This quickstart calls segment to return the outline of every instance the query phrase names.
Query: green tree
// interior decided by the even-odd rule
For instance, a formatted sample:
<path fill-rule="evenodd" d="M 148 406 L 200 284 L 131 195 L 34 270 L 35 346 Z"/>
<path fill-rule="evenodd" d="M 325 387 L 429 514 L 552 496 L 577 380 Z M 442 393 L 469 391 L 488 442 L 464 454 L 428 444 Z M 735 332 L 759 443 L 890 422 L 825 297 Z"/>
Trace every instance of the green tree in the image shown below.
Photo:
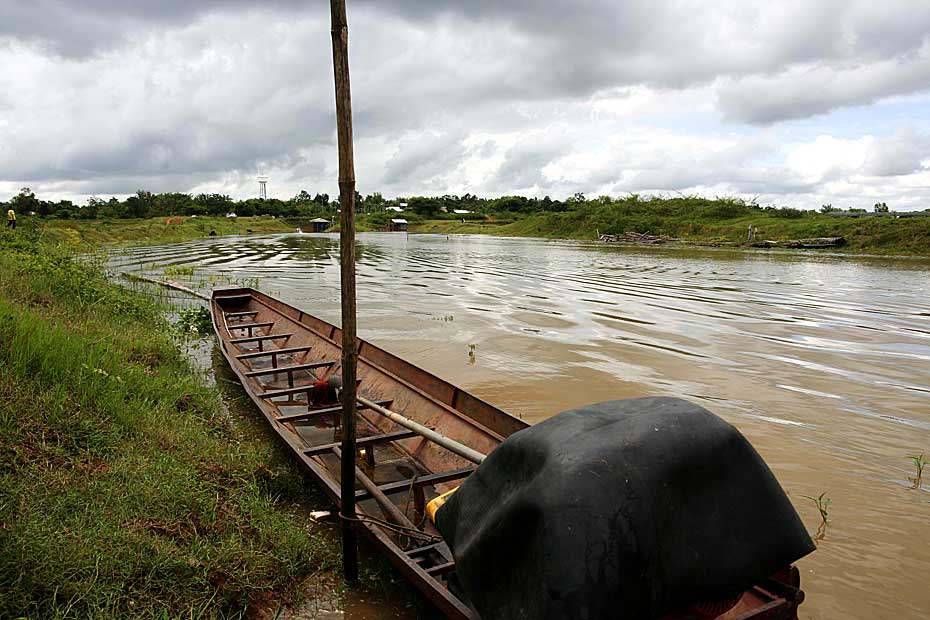
<path fill-rule="evenodd" d="M 202 193 L 194 197 L 193 202 L 193 207 L 197 214 L 204 215 L 224 215 L 232 210 L 233 206 L 233 202 L 229 196 L 217 193 L 207 194 Z"/>
<path fill-rule="evenodd" d="M 98 217 L 105 219 L 117 219 L 125 217 L 125 205 L 116 198 L 112 196 L 110 199 L 98 207 Z"/>
<path fill-rule="evenodd" d="M 35 212 L 41 215 L 49 215 L 51 210 L 47 203 L 40 202 L 29 187 L 23 187 L 19 193 L 11 199 L 10 204 L 11 208 L 18 213 L 27 214 L 31 212 Z"/>
<path fill-rule="evenodd" d="M 192 212 L 194 206 L 192 197 L 188 194 L 175 192 L 159 194 L 154 197 L 154 206 L 151 215 L 161 217 L 188 214 Z"/>
<path fill-rule="evenodd" d="M 151 216 L 154 212 L 155 202 L 154 196 L 151 192 L 139 189 L 135 196 L 131 196 L 125 200 L 125 216 L 129 218 L 142 218 Z"/>
<path fill-rule="evenodd" d="M 313 199 L 309 193 L 305 190 L 302 190 L 290 201 L 296 205 L 302 205 L 313 202 Z"/>
<path fill-rule="evenodd" d="M 574 205 L 578 205 L 582 204 L 586 202 L 586 198 L 582 192 L 577 192 L 571 197 L 565 200 L 566 203 Z"/>
<path fill-rule="evenodd" d="M 408 202 L 408 208 L 420 216 L 428 218 L 439 212 L 440 204 L 436 199 L 429 197 L 413 197 Z"/>
<path fill-rule="evenodd" d="M 57 204 L 51 205 L 55 218 L 66 219 L 70 219 L 79 215 L 77 208 L 73 205 L 72 201 L 64 200 L 60 200 Z"/>
<path fill-rule="evenodd" d="M 373 193 L 363 199 L 364 209 L 367 213 L 377 212 L 383 210 L 385 202 L 381 193 Z"/>
<path fill-rule="evenodd" d="M 889 212 L 889 208 L 885 202 L 881 202 L 879 203 L 875 203 L 874 207 L 874 212 L 879 213 L 885 213 Z"/>

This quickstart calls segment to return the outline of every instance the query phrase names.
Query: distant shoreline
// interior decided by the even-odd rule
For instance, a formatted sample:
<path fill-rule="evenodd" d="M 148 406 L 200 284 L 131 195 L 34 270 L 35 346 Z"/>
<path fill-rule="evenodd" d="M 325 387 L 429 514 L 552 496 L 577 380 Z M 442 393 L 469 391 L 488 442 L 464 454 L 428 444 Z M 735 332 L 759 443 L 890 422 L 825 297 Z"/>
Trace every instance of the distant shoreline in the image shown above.
<path fill-rule="evenodd" d="M 843 218 L 808 212 L 799 217 L 785 218 L 777 212 L 764 211 L 737 213 L 735 217 L 715 217 L 679 210 L 654 213 L 641 209 L 634 213 L 608 206 L 556 213 L 512 214 L 460 218 L 425 219 L 412 214 L 404 214 L 410 221 L 410 233 L 475 234 L 498 236 L 597 241 L 598 232 L 622 236 L 629 232 L 663 235 L 680 239 L 673 244 L 684 247 L 722 247 L 733 250 L 756 251 L 760 249 L 745 246 L 750 225 L 757 229 L 755 240 L 777 241 L 823 237 L 844 237 L 846 244 L 824 250 L 796 249 L 778 251 L 829 253 L 851 255 L 930 257 L 930 217 L 900 218 L 875 217 Z M 232 218 L 203 216 L 141 219 L 64 220 L 31 218 L 21 217 L 21 226 L 32 224 L 42 229 L 44 234 L 61 243 L 90 249 L 101 244 L 142 244 L 180 242 L 211 236 L 294 232 L 299 228 L 308 231 L 307 219 L 258 216 Z M 358 215 L 358 232 L 383 231 L 385 213 Z M 615 245 L 641 245 L 621 241 Z"/>

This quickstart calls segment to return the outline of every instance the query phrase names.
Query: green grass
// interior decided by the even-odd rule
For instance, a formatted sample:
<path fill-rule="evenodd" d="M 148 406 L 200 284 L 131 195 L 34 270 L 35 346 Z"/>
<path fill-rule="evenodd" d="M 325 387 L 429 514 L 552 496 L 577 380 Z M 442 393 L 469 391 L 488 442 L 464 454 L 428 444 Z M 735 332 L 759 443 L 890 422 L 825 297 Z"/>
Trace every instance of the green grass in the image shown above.
<path fill-rule="evenodd" d="M 444 215 L 440 218 L 425 220 L 411 211 L 400 216 L 409 220 L 411 232 L 446 234 L 485 234 L 508 236 L 595 240 L 597 233 L 620 234 L 630 231 L 677 237 L 691 243 L 737 244 L 746 241 L 747 229 L 751 224 L 759 230 L 758 239 L 775 241 L 817 237 L 844 236 L 848 242 L 841 252 L 930 256 L 930 217 L 913 218 L 873 217 L 847 218 L 791 209 L 762 209 L 733 198 L 707 199 L 695 196 L 642 198 L 635 195 L 620 199 L 597 199 L 575 204 L 568 211 L 533 213 L 495 213 L 489 221 L 476 220 L 477 215 L 465 216 L 465 221 L 456 216 Z M 49 239 L 85 250 L 103 244 L 171 243 L 207 237 L 212 230 L 217 236 L 237 234 L 291 232 L 298 227 L 310 231 L 309 218 L 235 217 L 213 217 L 152 218 L 136 220 L 46 220 L 39 222 Z M 356 216 L 357 232 L 384 231 L 390 218 L 398 215 L 387 211 Z M 338 221 L 331 231 L 338 230 Z M 23 218 L 25 226 L 30 218 Z"/>
<path fill-rule="evenodd" d="M 265 216 L 231 218 L 198 216 L 188 217 L 88 221 L 82 220 L 47 220 L 39 222 L 48 238 L 60 243 L 84 248 L 105 244 L 131 243 L 136 245 L 144 243 L 171 243 L 209 237 L 212 230 L 217 236 L 285 232 L 293 232 L 296 225 L 284 219 Z"/>
<path fill-rule="evenodd" d="M 323 495 L 304 479 L 273 440 L 248 438 L 223 412 L 216 392 L 204 386 L 172 341 L 160 307 L 147 298 L 107 283 L 95 267 L 73 261 L 66 251 L 41 240 L 37 231 L 24 227 L 0 237 L 0 455 L 0 617 L 232 617 L 249 614 L 270 602 L 296 596 L 299 583 L 317 573 L 329 574 L 338 564 L 337 543 L 331 533 L 313 532 L 304 515 L 307 509 L 328 507 Z"/>
<path fill-rule="evenodd" d="M 621 235 L 628 231 L 672 236 L 694 243 L 740 243 L 745 241 L 748 227 L 752 225 L 760 229 L 757 239 L 780 240 L 836 236 L 844 236 L 848 242 L 842 251 L 881 254 L 930 255 L 930 217 L 901 219 L 872 217 L 858 218 L 841 218 L 810 211 L 762 210 L 731 200 L 707 200 L 695 198 L 677 198 L 642 200 L 634 198 L 607 202 L 591 201 L 570 211 L 511 216 L 508 220 L 463 223 L 459 220 L 433 220 L 411 225 L 411 231 L 444 234 L 487 234 L 491 235 L 595 240 L 598 232 Z"/>

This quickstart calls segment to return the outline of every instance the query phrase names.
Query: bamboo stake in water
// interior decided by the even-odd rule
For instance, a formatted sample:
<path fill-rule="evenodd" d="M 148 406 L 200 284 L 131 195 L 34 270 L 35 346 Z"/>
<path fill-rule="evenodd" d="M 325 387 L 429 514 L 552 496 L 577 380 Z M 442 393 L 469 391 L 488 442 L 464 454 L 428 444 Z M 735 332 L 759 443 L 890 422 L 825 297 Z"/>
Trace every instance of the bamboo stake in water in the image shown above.
<path fill-rule="evenodd" d="M 357 536 L 352 520 L 356 518 L 355 498 L 356 416 L 356 379 L 357 357 L 356 324 L 355 239 L 355 184 L 350 85 L 348 59 L 348 33 L 345 0 L 331 0 L 331 15 L 338 149 L 341 220 L 340 247 L 342 331 L 342 375 L 343 381 L 342 406 L 341 512 L 345 518 L 342 522 L 344 577 L 347 582 L 356 583 L 358 579 Z"/>

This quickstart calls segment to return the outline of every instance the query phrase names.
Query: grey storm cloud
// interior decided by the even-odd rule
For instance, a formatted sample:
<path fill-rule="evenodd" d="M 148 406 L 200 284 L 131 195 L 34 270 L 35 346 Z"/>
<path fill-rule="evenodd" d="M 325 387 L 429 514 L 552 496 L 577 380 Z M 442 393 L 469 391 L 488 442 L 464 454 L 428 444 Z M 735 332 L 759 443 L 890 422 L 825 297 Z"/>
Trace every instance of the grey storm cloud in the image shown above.
<path fill-rule="evenodd" d="M 725 184 L 737 191 L 755 191 L 769 179 L 780 192 L 810 191 L 810 178 L 768 163 L 746 166 L 757 155 L 747 152 L 681 155 L 674 147 L 630 150 L 623 157 L 582 173 L 560 174 L 559 162 L 601 140 L 591 100 L 610 91 L 647 89 L 667 99 L 702 97 L 717 120 L 743 126 L 768 126 L 925 91 L 930 83 L 930 4 L 903 0 L 840 0 L 724 3 L 695 0 L 537 0 L 451 2 L 447 0 L 348 0 L 357 158 L 372 191 L 416 192 L 428 188 L 483 188 L 494 194 L 535 187 L 544 193 L 592 190 L 585 183 L 627 191 L 648 187 L 671 190 Z M 157 191 L 184 190 L 230 179 L 241 188 L 262 164 L 289 190 L 327 183 L 335 147 L 328 5 L 324 2 L 221 0 L 47 0 L 6 2 L 0 8 L 0 183 L 35 183 L 59 191 L 117 193 L 135 185 Z M 917 132 L 875 141 L 861 172 L 883 178 L 919 171 L 926 143 Z M 561 135 L 545 131 L 553 125 L 566 127 Z"/>
<path fill-rule="evenodd" d="M 768 124 L 789 119 L 799 119 L 825 113 L 834 109 L 854 104 L 867 104 L 892 95 L 903 95 L 927 90 L 930 79 L 930 42 L 904 58 L 894 58 L 870 66 L 832 67 L 826 66 L 780 73 L 776 75 L 756 75 L 743 78 L 722 86 L 718 93 L 721 112 L 730 120 L 755 124 Z"/>
<path fill-rule="evenodd" d="M 199 16 L 213 12 L 254 8 L 256 3 L 244 0 L 39 0 L 33 2 L 10 0 L 0 4 L 0 36 L 41 43 L 57 54 L 70 57 L 82 57 L 113 46 L 132 44 L 149 30 L 189 23 L 196 20 Z M 300 0 L 266 0 L 261 4 L 269 10 L 300 9 L 307 5 Z"/>
<path fill-rule="evenodd" d="M 402 184 L 415 176 L 425 180 L 456 170 L 466 152 L 463 142 L 464 135 L 460 133 L 435 134 L 427 133 L 400 141 L 397 151 L 386 163 L 383 181 L 388 185 Z"/>
<path fill-rule="evenodd" d="M 572 148 L 571 138 L 564 133 L 546 132 L 541 134 L 527 137 L 505 152 L 504 161 L 491 181 L 491 186 L 506 187 L 515 190 L 528 189 L 545 186 L 547 182 L 543 170 L 547 166 L 570 152 Z"/>

